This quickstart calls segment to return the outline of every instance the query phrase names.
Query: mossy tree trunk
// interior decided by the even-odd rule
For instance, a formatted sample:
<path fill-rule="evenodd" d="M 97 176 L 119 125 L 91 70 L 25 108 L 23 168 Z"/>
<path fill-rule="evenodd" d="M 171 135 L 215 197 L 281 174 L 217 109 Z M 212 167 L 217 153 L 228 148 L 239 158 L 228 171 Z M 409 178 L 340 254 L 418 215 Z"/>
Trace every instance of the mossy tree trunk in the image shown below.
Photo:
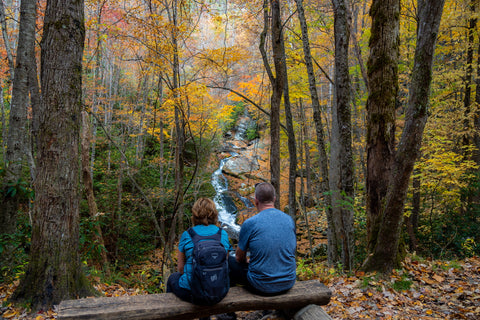
<path fill-rule="evenodd" d="M 38 153 L 37 157 L 38 165 L 35 186 L 35 207 L 33 220 L 31 248 L 28 267 L 25 276 L 14 295 L 14 299 L 31 303 L 33 309 L 47 309 L 65 299 L 72 299 L 93 294 L 93 288 L 88 284 L 82 269 L 79 254 L 79 140 L 82 100 L 82 60 L 85 34 L 84 21 L 84 4 L 82 0 L 49 0 L 46 7 L 43 34 L 41 45 L 41 73 L 42 103 L 39 109 Z"/>
<path fill-rule="evenodd" d="M 377 237 L 382 221 L 382 202 L 386 195 L 393 158 L 395 131 L 395 109 L 397 101 L 398 83 L 400 0 L 373 0 L 370 12 L 372 22 L 370 44 L 370 54 L 367 64 L 368 69 L 369 93 L 367 104 L 367 175 L 366 179 L 367 197 L 367 250 L 371 253 L 377 242 Z"/>
<path fill-rule="evenodd" d="M 392 51 L 398 53 L 398 31 L 399 3 L 395 0 L 393 4 L 389 1 L 374 1 L 372 5 L 372 19 L 371 48 L 369 64 L 369 81 L 370 91 L 367 103 L 368 121 L 368 140 L 367 187 L 368 197 L 367 208 L 368 218 L 369 252 L 362 268 L 369 271 L 389 272 L 400 265 L 399 244 L 406 195 L 414 164 L 419 155 L 423 133 L 427 119 L 434 50 L 443 9 L 444 0 L 418 0 L 417 40 L 404 127 L 397 150 L 393 149 L 394 120 L 394 116 L 397 84 L 397 54 L 392 55 Z M 386 127 L 381 120 L 387 121 Z"/>

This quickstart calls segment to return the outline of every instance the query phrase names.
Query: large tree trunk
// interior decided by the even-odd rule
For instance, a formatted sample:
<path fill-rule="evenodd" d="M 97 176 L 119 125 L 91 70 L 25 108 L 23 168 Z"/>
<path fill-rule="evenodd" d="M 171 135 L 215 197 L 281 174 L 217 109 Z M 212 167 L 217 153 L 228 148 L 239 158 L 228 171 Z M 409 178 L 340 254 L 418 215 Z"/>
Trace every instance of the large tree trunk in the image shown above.
<path fill-rule="evenodd" d="M 93 294 L 93 290 L 87 281 L 81 267 L 79 252 L 79 196 L 78 192 L 79 176 L 79 135 L 82 100 L 82 60 L 85 34 L 84 21 L 83 0 L 67 0 L 59 1 L 49 0 L 46 7 L 42 42 L 41 69 L 42 101 L 38 138 L 38 167 L 35 185 L 36 202 L 33 220 L 31 248 L 27 272 L 15 294 L 13 299 L 30 301 L 34 310 L 41 308 L 47 309 L 65 299 L 73 299 Z"/>
<path fill-rule="evenodd" d="M 339 142 L 340 175 L 341 217 L 334 220 L 339 222 L 336 228 L 341 240 L 341 249 L 342 263 L 345 269 L 351 270 L 353 266 L 354 231 L 353 226 L 354 176 L 352 142 L 352 137 L 351 114 L 350 93 L 351 87 L 350 83 L 348 51 L 349 43 L 349 34 L 348 11 L 347 0 L 333 0 L 334 13 L 335 59 L 335 89 L 337 120 L 338 124 Z"/>
<path fill-rule="evenodd" d="M 373 236 L 376 240 L 363 266 L 365 270 L 374 270 L 382 272 L 389 272 L 400 265 L 398 252 L 404 206 L 410 178 L 415 161 L 419 155 L 424 128 L 427 120 L 430 88 L 432 76 L 432 69 L 435 45 L 440 22 L 443 10 L 444 0 L 427 0 L 418 2 L 418 11 L 417 38 L 414 63 L 409 90 L 409 99 L 406 113 L 404 129 L 396 152 L 393 161 L 388 183 L 385 187 L 387 191 L 384 197 L 380 199 L 378 210 L 381 220 L 377 234 Z M 370 81 L 371 89 L 375 88 L 375 83 Z M 372 29 L 372 39 L 379 35 L 374 34 Z"/>
<path fill-rule="evenodd" d="M 328 226 L 328 261 L 330 265 L 336 264 L 339 260 L 339 256 L 334 248 L 338 247 L 338 243 L 339 239 L 336 238 L 335 227 L 333 220 L 332 203 L 329 193 L 330 188 L 329 185 L 328 160 L 325 142 L 325 136 L 322 121 L 320 103 L 318 95 L 313 65 L 308 34 L 308 30 L 302 0 L 295 0 L 297 5 L 297 10 L 302 32 L 302 40 L 305 62 L 307 69 L 309 88 L 313 110 L 313 116 L 315 125 L 317 141 L 320 159 L 321 180 L 321 193 L 324 194 L 325 200 L 325 204 Z"/>
<path fill-rule="evenodd" d="M 27 124 L 27 110 L 29 102 L 29 76 L 30 70 L 35 62 L 28 59 L 35 59 L 33 54 L 35 45 L 36 0 L 24 0 L 21 4 L 21 8 L 19 38 L 17 52 L 17 56 L 13 82 L 12 96 L 6 156 L 6 175 L 3 190 L 5 194 L 4 203 L 4 209 L 0 215 L 0 233 L 13 233 L 16 228 L 16 215 L 19 203 L 19 192 L 15 193 L 7 192 L 10 188 L 18 188 L 18 184 L 22 176 L 22 170 L 24 163 L 25 155 L 30 154 L 29 147 Z"/>
<path fill-rule="evenodd" d="M 399 35 L 400 0 L 373 0 L 370 12 L 372 19 L 370 46 L 370 54 L 368 62 L 369 92 L 367 103 L 367 175 L 366 179 L 367 197 L 367 250 L 371 253 L 377 242 L 377 237 L 382 221 L 382 202 L 386 195 L 393 158 L 395 133 L 395 109 L 397 100 L 398 84 Z"/>

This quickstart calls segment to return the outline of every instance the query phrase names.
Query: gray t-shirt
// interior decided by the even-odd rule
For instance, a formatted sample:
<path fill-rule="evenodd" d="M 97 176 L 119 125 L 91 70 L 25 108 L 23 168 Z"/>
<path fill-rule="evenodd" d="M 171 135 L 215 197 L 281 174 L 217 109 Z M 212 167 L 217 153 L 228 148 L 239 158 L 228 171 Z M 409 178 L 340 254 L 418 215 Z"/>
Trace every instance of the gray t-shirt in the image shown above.
<path fill-rule="evenodd" d="M 256 215 L 246 220 L 243 224 L 240 231 L 238 247 L 244 251 L 250 251 L 250 260 L 247 277 L 251 285 L 257 289 L 265 293 L 276 293 L 290 289 L 294 285 L 296 278 L 296 264 L 295 260 L 296 242 L 295 226 L 291 217 L 279 210 L 271 208 L 261 211 Z"/>

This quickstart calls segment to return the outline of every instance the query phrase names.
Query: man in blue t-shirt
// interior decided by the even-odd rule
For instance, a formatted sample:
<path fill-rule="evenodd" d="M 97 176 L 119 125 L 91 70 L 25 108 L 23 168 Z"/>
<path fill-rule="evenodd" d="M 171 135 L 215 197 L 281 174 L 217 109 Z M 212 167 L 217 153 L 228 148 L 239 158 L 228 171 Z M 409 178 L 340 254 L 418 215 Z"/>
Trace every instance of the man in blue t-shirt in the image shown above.
<path fill-rule="evenodd" d="M 255 192 L 255 204 L 259 213 L 245 221 L 240 230 L 238 246 L 234 257 L 229 258 L 231 284 L 246 284 L 248 288 L 260 294 L 273 295 L 282 293 L 288 290 L 294 285 L 296 278 L 296 264 L 295 259 L 296 243 L 295 224 L 291 217 L 274 207 L 275 197 L 275 188 L 270 184 L 265 182 L 256 185 Z M 249 252 L 249 261 L 247 261 L 247 252 Z"/>

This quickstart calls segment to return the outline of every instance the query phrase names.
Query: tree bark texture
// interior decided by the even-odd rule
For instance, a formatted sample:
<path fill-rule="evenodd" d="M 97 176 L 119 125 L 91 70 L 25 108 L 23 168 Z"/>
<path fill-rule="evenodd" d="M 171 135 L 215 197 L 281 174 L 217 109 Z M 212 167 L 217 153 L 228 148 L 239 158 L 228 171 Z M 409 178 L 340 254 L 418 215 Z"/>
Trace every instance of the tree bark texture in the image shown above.
<path fill-rule="evenodd" d="M 321 193 L 323 193 L 325 197 L 325 203 L 328 226 L 328 262 L 332 265 L 336 263 L 339 259 L 336 251 L 332 248 L 336 248 L 339 240 L 334 232 L 335 228 L 333 220 L 332 205 L 331 197 L 329 193 L 330 189 L 329 183 L 328 162 L 325 141 L 325 135 L 322 120 L 320 104 L 315 77 L 308 33 L 308 27 L 306 21 L 303 4 L 303 0 L 295 0 L 302 33 L 302 41 L 305 63 L 307 70 L 309 84 L 309 88 L 311 99 L 318 147 L 320 159 L 321 179 Z"/>
<path fill-rule="evenodd" d="M 43 34 L 41 45 L 41 63 L 42 104 L 39 117 L 38 150 L 38 167 L 35 185 L 36 200 L 33 220 L 31 248 L 28 267 L 25 276 L 15 294 L 14 299 L 31 301 L 33 309 L 47 309 L 65 299 L 71 299 L 92 294 L 93 290 L 89 285 L 82 270 L 78 252 L 79 238 L 79 195 L 78 191 L 79 175 L 79 136 L 82 101 L 82 60 L 85 34 L 84 19 L 84 4 L 82 0 L 49 0 L 46 7 Z"/>
<path fill-rule="evenodd" d="M 426 0 L 418 2 L 418 13 L 417 38 L 414 62 L 409 90 L 409 97 L 404 129 L 393 160 L 387 191 L 378 208 L 382 219 L 376 238 L 375 246 L 364 263 L 364 270 L 376 270 L 382 272 L 388 272 L 399 266 L 398 251 L 405 201 L 410 178 L 415 161 L 419 156 L 423 133 L 428 116 L 427 110 L 429 102 L 430 85 L 432 78 L 432 69 L 435 46 L 444 4 L 444 0 Z M 372 90 L 375 86 L 371 82 Z"/>
<path fill-rule="evenodd" d="M 377 235 L 382 222 L 382 202 L 386 195 L 394 153 L 395 125 L 395 110 L 398 88 L 399 35 L 400 0 L 373 0 L 370 12 L 372 19 L 370 46 L 370 53 L 368 61 L 369 94 L 367 102 L 367 175 L 366 179 L 367 197 L 367 250 L 371 252 L 377 242 Z"/>
<path fill-rule="evenodd" d="M 10 112 L 9 128 L 7 140 L 6 161 L 6 173 L 5 184 L 3 187 L 4 195 L 4 209 L 0 215 L 0 233 L 13 233 L 16 228 L 16 215 L 19 203 L 19 192 L 12 196 L 12 194 L 6 192 L 10 187 L 17 188 L 19 182 L 22 177 L 22 171 L 25 160 L 25 155 L 29 154 L 29 148 L 27 118 L 27 111 L 29 103 L 29 77 L 32 67 L 35 63 L 34 49 L 35 45 L 36 0 L 24 0 L 21 4 L 20 24 L 16 63 L 13 81 L 12 96 Z"/>
<path fill-rule="evenodd" d="M 348 17 L 348 0 L 333 0 L 334 13 L 335 57 L 335 87 L 336 107 L 339 138 L 340 178 L 340 194 L 342 198 L 341 213 L 341 217 L 337 221 L 341 223 L 335 227 L 340 230 L 341 238 L 342 263 L 345 269 L 351 270 L 353 266 L 354 238 L 354 232 L 353 228 L 354 220 L 353 208 L 354 194 L 354 175 L 352 141 L 351 108 L 350 98 L 351 86 L 349 72 L 349 61 L 348 57 L 349 51 L 349 40 L 350 36 Z"/>

